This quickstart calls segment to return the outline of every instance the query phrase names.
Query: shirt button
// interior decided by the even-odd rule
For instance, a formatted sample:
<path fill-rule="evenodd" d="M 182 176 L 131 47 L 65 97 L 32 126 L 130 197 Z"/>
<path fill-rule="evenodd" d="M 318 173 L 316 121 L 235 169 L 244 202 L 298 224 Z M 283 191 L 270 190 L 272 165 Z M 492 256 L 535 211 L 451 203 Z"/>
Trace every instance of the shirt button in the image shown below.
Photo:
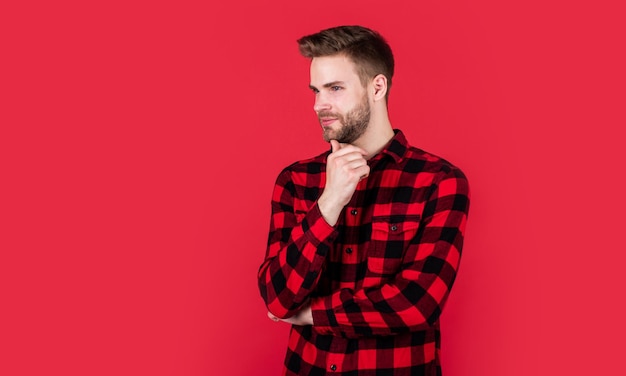
<path fill-rule="evenodd" d="M 347 254 L 351 254 L 352 252 L 352 248 L 347 248 L 346 251 Z"/>
<path fill-rule="evenodd" d="M 397 225 L 393 224 L 395 225 L 391 225 L 391 227 L 390 227 L 392 231 L 396 231 L 398 229 Z"/>
<path fill-rule="evenodd" d="M 332 371 L 336 371 L 337 368 L 335 364 L 331 364 L 330 366 L 330 370 Z"/>
<path fill-rule="evenodd" d="M 356 209 L 352 209 L 351 212 L 352 215 L 357 215 L 358 211 Z"/>

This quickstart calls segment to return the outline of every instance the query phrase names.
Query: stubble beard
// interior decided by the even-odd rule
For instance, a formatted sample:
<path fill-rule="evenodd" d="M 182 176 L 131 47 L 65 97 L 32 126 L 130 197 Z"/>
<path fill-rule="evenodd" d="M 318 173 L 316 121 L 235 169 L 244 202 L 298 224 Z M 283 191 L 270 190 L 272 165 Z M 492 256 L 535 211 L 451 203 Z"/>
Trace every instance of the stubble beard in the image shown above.
<path fill-rule="evenodd" d="M 344 115 L 336 113 L 326 112 L 321 112 L 318 114 L 318 118 L 327 117 L 332 117 L 337 118 L 341 126 L 333 136 L 333 129 L 324 129 L 323 133 L 323 137 L 326 142 L 329 142 L 334 139 L 341 143 L 351 144 L 359 138 L 367 129 L 370 121 L 371 111 L 367 96 L 365 94 L 361 103 L 355 108 Z"/>

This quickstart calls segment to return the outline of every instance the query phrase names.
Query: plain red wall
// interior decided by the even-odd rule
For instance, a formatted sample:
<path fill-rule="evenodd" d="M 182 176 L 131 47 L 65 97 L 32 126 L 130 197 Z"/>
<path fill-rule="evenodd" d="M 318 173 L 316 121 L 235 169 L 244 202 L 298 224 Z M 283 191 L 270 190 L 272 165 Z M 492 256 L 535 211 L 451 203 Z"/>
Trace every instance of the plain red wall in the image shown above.
<path fill-rule="evenodd" d="M 444 371 L 447 376 L 556 375 L 623 375 L 626 371 L 623 361 L 624 315 L 624 162 L 625 90 L 623 9 L 610 2 L 417 1 L 413 2 L 331 1 L 235 1 L 212 4 L 203 1 L 85 2 L 15 2 L 0 6 L 0 79 L 1 256 L 0 263 L 0 375 L 277 375 L 282 366 L 288 327 L 268 320 L 256 286 L 256 271 L 264 255 L 269 216 L 269 199 L 275 177 L 285 165 L 326 149 L 312 110 L 313 98 L 308 89 L 308 62 L 297 54 L 296 38 L 337 24 L 362 24 L 381 31 L 393 47 L 398 65 L 389 105 L 393 125 L 404 130 L 412 144 L 445 157 L 461 167 L 470 179 L 473 197 L 460 273 L 442 318 Z"/>

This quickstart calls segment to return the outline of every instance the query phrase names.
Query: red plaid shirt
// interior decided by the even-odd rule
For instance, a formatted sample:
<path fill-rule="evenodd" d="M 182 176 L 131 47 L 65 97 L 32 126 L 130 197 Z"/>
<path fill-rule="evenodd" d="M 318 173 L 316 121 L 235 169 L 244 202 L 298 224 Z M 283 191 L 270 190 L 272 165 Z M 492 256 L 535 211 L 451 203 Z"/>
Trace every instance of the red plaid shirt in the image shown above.
<path fill-rule="evenodd" d="M 270 230 L 266 256 L 258 275 L 260 291 L 270 312 L 279 317 L 291 317 L 307 304 L 311 304 L 314 326 L 292 326 L 285 363 L 285 375 L 437 375 L 441 373 L 439 358 L 440 340 L 439 317 L 455 278 L 460 258 L 469 203 L 468 183 L 463 173 L 445 160 L 408 145 L 402 131 L 396 131 L 396 135 L 384 150 L 369 160 L 370 175 L 360 182 L 352 198 L 334 227 L 329 225 L 321 215 L 317 201 L 324 188 L 327 152 L 308 160 L 298 162 L 286 168 L 278 177 L 273 194 Z"/>

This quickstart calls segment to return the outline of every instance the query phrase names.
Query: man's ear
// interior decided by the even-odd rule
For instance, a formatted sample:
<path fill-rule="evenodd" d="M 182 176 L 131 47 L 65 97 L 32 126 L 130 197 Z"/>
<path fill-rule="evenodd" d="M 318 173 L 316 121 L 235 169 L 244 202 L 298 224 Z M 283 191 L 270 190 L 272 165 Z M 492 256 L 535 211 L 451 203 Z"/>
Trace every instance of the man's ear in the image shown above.
<path fill-rule="evenodd" d="M 387 84 L 387 78 L 382 74 L 378 74 L 378 75 L 374 77 L 372 81 L 374 92 L 374 101 L 383 100 L 385 99 L 387 92 L 388 87 Z"/>

